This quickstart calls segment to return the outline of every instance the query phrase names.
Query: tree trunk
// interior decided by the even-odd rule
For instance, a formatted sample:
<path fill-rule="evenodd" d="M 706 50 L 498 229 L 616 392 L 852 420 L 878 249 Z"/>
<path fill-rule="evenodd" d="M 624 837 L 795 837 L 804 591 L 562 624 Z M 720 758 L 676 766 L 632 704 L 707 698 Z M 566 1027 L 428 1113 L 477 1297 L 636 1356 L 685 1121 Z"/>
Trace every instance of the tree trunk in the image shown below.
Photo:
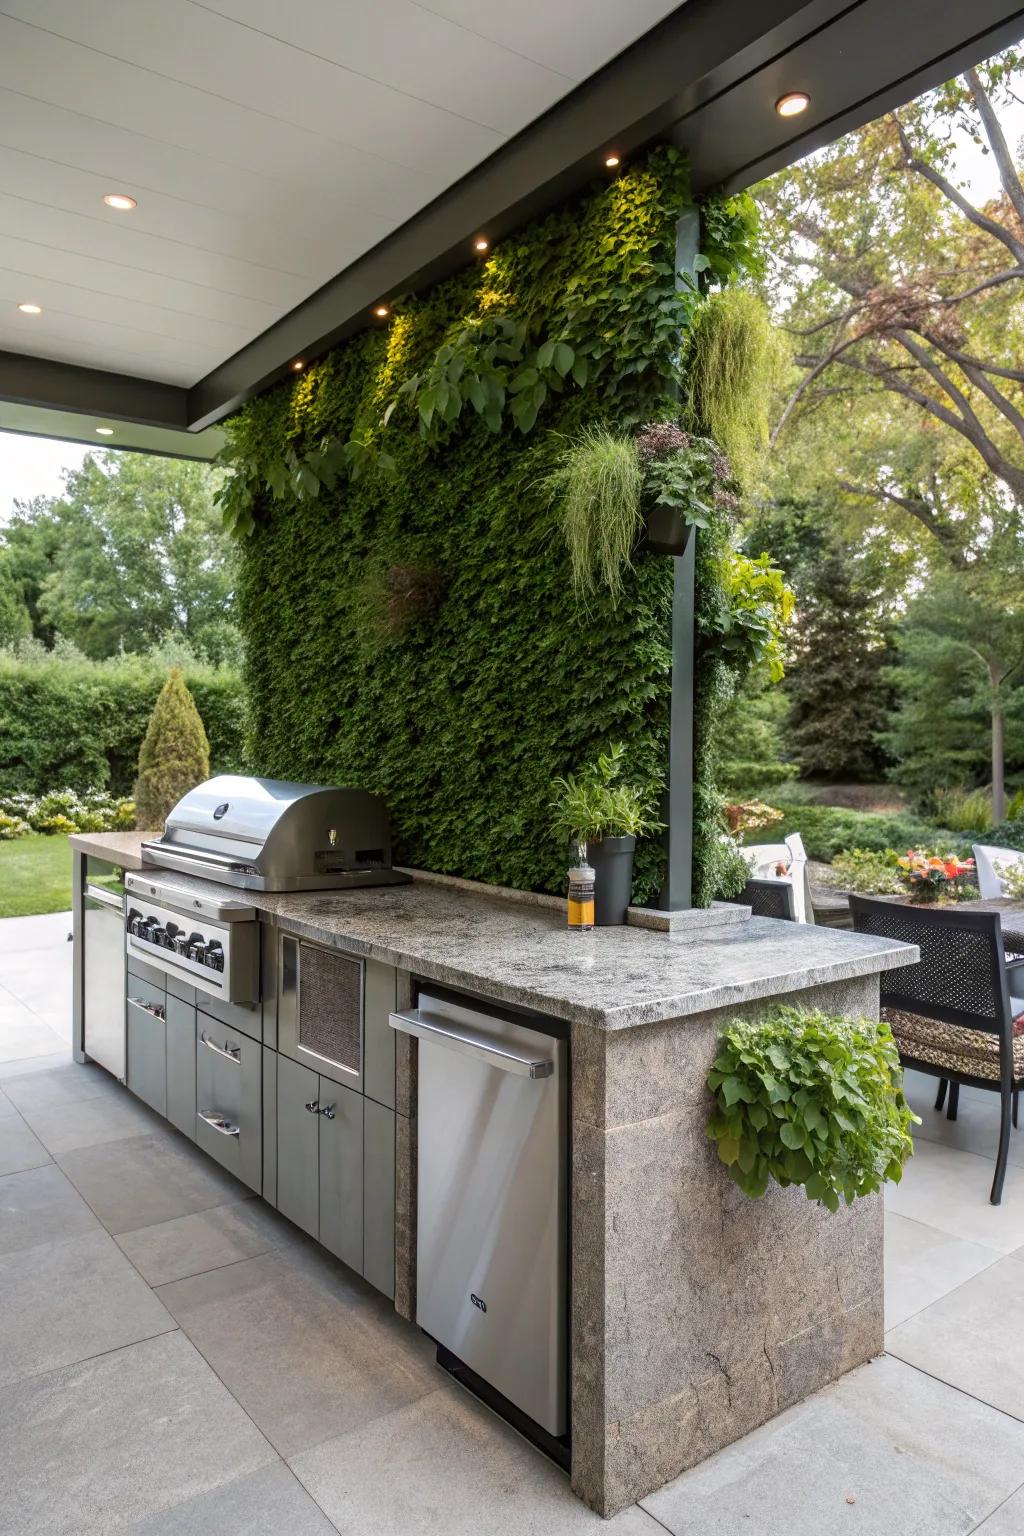
<path fill-rule="evenodd" d="M 992 801 L 993 821 L 998 826 L 1005 818 L 1005 770 L 1004 757 L 1005 717 L 999 689 L 1001 681 L 999 669 L 991 663 L 989 669 L 993 692 L 991 711 L 991 731 Z"/>

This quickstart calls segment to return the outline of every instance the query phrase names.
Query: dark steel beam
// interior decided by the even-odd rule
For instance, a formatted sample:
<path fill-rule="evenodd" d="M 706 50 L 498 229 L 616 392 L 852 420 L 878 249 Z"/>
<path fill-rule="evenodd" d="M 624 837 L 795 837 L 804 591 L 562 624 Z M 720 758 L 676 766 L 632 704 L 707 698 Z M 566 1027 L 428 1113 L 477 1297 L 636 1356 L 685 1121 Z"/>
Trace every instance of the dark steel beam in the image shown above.
<path fill-rule="evenodd" d="M 182 430 L 188 429 L 187 390 L 151 380 L 80 366 L 30 355 L 0 351 L 0 400 L 58 410 L 111 417 L 123 421 Z"/>

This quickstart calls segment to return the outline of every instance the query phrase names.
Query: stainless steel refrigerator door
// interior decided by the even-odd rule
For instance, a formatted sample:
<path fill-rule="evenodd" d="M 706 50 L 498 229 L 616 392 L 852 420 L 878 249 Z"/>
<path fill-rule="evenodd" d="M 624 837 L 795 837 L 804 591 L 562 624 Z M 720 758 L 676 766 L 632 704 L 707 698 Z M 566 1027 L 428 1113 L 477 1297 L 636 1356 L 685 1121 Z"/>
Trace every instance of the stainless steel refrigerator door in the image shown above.
<path fill-rule="evenodd" d="M 94 892 L 87 888 L 83 909 L 84 921 L 84 1051 L 121 1081 L 125 1079 L 126 1057 L 125 951 L 123 902 L 105 891 Z"/>
<path fill-rule="evenodd" d="M 421 994 L 410 1032 L 419 1037 L 417 1322 L 423 1329 L 553 1436 L 564 1435 L 567 1425 L 566 1386 L 567 1277 L 565 1115 L 566 1096 L 565 1043 L 522 1026 Z"/>

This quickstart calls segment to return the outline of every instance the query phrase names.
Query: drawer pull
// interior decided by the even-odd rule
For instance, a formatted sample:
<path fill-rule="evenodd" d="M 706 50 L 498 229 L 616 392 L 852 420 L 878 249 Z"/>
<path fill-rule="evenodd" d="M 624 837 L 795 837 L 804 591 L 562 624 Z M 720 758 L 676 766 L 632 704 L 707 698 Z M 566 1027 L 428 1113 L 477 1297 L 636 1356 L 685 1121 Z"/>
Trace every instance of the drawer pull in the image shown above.
<path fill-rule="evenodd" d="M 318 1113 L 328 1120 L 333 1120 L 335 1117 L 335 1109 L 333 1105 L 330 1105 L 319 1108 Z"/>
<path fill-rule="evenodd" d="M 140 1010 L 161 1021 L 165 1021 L 166 1017 L 165 1005 L 153 1003 L 138 997 L 130 996 L 129 1001 Z"/>
<path fill-rule="evenodd" d="M 207 1036 L 206 1032 L 202 1031 L 200 1037 L 201 1043 L 215 1053 L 236 1064 L 240 1064 L 241 1047 L 232 1047 L 226 1040 L 223 1047 L 216 1044 Z"/>
<path fill-rule="evenodd" d="M 198 1117 L 220 1134 L 230 1137 L 238 1137 L 240 1133 L 240 1127 L 229 1120 L 218 1112 L 211 1110 L 207 1111 L 198 1111 Z"/>
<path fill-rule="evenodd" d="M 306 1111 L 315 1114 L 319 1113 L 319 1102 L 315 1100 L 305 1104 Z"/>

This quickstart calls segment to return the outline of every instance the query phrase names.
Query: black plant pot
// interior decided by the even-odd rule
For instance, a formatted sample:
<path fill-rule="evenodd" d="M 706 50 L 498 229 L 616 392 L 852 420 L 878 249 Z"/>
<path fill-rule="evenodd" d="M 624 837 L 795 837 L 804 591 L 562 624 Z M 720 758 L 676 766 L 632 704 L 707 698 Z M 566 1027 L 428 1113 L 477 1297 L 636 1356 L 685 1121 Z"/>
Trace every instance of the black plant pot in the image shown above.
<path fill-rule="evenodd" d="M 630 904 L 636 838 L 632 835 L 607 837 L 587 843 L 587 859 L 595 871 L 595 926 L 613 926 L 625 924 L 626 910 Z"/>
<path fill-rule="evenodd" d="M 692 532 L 692 525 L 687 522 L 681 509 L 657 502 L 648 512 L 645 525 L 644 547 L 649 553 L 676 556 L 680 556 L 686 551 Z"/>

